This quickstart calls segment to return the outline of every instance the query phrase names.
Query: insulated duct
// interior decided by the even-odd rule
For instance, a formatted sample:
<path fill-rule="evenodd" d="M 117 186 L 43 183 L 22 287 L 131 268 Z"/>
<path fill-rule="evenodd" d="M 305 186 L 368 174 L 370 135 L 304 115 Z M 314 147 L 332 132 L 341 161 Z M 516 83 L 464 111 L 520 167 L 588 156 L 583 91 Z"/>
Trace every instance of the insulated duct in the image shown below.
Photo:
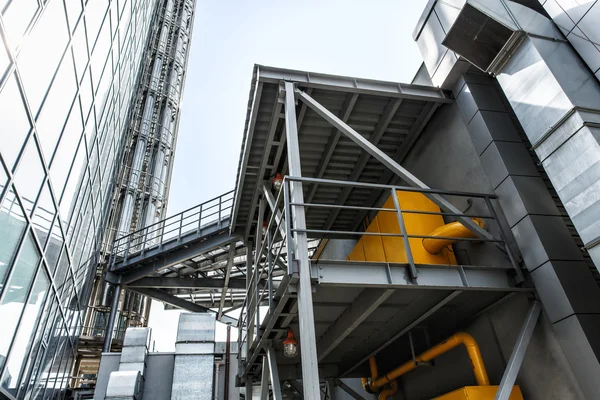
<path fill-rule="evenodd" d="M 544 15 L 515 2 L 504 0 L 468 0 L 457 16 L 442 44 L 486 72 L 495 75 L 577 230 L 598 269 L 600 270 L 600 172 L 600 83 L 582 61 L 554 23 Z"/>

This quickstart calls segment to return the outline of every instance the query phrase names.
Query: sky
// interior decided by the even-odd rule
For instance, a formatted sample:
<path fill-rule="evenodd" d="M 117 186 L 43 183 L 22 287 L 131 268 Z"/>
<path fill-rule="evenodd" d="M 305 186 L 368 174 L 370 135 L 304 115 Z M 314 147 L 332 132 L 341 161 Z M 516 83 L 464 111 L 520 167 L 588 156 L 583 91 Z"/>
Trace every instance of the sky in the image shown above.
<path fill-rule="evenodd" d="M 428 0 L 306 0 L 302 1 L 262 0 L 197 0 L 195 19 L 169 198 L 168 215 L 172 215 L 234 189 L 253 68 L 256 64 L 306 71 L 410 83 L 423 59 L 412 37 L 412 32 Z M 152 328 L 156 351 L 173 351 L 179 311 L 163 311 L 163 304 L 153 301 L 149 324 Z M 217 341 L 225 341 L 225 325 L 217 323 Z M 235 341 L 235 328 L 231 335 Z"/>

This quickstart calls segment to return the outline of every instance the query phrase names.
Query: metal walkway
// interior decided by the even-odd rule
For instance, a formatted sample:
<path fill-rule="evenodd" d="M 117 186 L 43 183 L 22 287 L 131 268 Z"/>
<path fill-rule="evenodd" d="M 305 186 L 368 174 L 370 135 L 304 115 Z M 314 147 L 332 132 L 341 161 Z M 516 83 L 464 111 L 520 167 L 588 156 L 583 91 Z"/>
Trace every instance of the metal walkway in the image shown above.
<path fill-rule="evenodd" d="M 214 306 L 223 322 L 237 323 L 237 320 L 224 316 L 224 309 L 233 307 L 243 299 L 246 287 L 243 269 L 232 271 L 236 257 L 246 257 L 240 238 L 229 233 L 229 226 L 233 200 L 233 190 L 222 195 L 118 239 L 114 242 L 109 265 L 108 280 L 123 285 L 128 289 L 164 302 L 172 306 L 196 312 L 204 311 Z"/>

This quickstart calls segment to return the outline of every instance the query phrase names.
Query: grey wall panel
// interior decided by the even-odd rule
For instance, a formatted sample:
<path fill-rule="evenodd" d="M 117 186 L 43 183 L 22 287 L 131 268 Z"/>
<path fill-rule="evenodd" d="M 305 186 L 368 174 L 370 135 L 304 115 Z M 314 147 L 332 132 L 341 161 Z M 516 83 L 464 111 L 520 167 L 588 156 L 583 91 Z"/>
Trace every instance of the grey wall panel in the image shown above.
<path fill-rule="evenodd" d="M 120 353 L 113 353 L 109 354 L 103 354 L 101 359 L 98 373 L 97 377 L 96 386 L 94 394 L 94 400 L 104 400 L 108 383 L 109 378 L 112 371 L 117 371 L 119 366 L 120 358 Z"/>
<path fill-rule="evenodd" d="M 548 0 L 542 3 L 544 7 L 553 20 L 593 72 L 598 72 L 600 69 L 600 25 L 597 24 L 600 20 L 600 4 L 595 0 L 582 0 L 578 1 L 568 0 Z"/>
<path fill-rule="evenodd" d="M 176 400 L 212 400 L 214 357 L 213 355 L 177 355 L 175 358 L 173 373 L 172 390 L 171 399 Z"/>
<path fill-rule="evenodd" d="M 169 400 L 171 397 L 171 390 L 173 377 L 172 373 L 174 366 L 175 355 L 171 353 L 152 353 L 148 355 L 145 377 L 145 382 L 143 394 L 143 400 Z"/>

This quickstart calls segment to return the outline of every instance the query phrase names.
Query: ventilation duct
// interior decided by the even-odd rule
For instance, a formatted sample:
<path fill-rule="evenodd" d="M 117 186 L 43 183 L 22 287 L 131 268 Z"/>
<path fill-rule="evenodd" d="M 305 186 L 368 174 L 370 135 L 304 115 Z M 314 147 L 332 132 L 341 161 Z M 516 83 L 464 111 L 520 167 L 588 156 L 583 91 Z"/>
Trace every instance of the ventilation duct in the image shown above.
<path fill-rule="evenodd" d="M 442 44 L 460 55 L 474 65 L 487 73 L 496 74 L 512 52 L 521 42 L 524 36 L 524 32 L 508 26 L 496 20 L 480 10 L 467 3 L 463 8 L 444 40 Z"/>

